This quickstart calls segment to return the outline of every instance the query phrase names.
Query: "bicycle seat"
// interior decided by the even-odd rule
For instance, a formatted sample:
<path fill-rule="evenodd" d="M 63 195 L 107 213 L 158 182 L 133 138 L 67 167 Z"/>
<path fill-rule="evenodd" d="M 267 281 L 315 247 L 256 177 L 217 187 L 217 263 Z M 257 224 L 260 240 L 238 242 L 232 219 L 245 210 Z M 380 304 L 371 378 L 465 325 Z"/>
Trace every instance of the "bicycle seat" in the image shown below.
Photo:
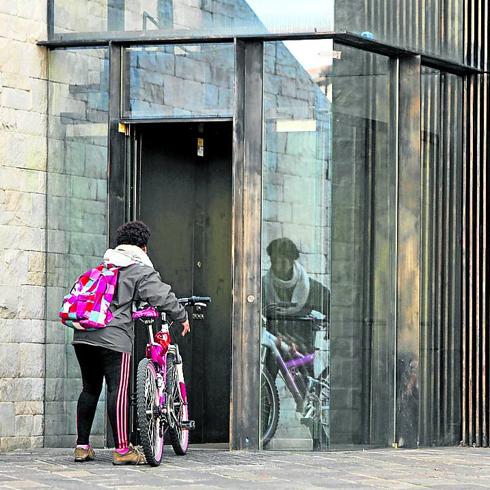
<path fill-rule="evenodd" d="M 155 318 L 159 317 L 159 313 L 157 309 L 147 303 L 140 303 L 132 313 L 132 319 L 135 320 L 145 317 L 146 318 Z"/>

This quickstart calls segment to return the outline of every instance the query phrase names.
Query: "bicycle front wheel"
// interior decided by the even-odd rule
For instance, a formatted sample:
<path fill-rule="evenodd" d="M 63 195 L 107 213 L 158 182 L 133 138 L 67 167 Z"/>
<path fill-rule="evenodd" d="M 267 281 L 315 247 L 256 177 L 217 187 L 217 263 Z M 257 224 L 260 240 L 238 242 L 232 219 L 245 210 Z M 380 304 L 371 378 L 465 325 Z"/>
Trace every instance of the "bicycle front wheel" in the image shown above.
<path fill-rule="evenodd" d="M 275 381 L 267 369 L 264 366 L 261 371 L 261 415 L 262 437 L 262 445 L 264 449 L 273 437 L 277 429 L 279 418 L 280 404 L 278 390 Z"/>
<path fill-rule="evenodd" d="M 189 416 L 187 398 L 182 371 L 180 371 L 180 376 L 173 354 L 168 354 L 167 359 L 166 390 L 167 394 L 167 411 L 169 419 L 169 425 L 168 430 L 171 444 L 174 450 L 177 455 L 185 455 L 187 451 L 189 443 L 189 429 L 183 427 L 183 422 L 188 422 Z"/>
<path fill-rule="evenodd" d="M 145 358 L 140 361 L 138 366 L 136 387 L 137 405 L 137 420 L 140 431 L 140 439 L 147 462 L 152 466 L 158 466 L 161 462 L 163 454 L 164 440 L 164 436 L 162 422 L 160 414 L 160 399 L 157 387 L 157 373 L 154 365 L 151 360 Z"/>

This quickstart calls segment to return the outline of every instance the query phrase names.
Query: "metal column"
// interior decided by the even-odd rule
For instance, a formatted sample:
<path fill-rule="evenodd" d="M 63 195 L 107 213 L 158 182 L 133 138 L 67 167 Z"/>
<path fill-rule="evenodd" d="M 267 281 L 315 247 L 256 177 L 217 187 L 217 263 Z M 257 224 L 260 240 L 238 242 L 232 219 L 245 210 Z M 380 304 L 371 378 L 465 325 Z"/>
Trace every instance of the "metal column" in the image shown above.
<path fill-rule="evenodd" d="M 259 449 L 260 368 L 260 316 L 261 301 L 260 292 L 261 276 L 260 249 L 261 225 L 262 109 L 263 57 L 263 46 L 261 42 L 236 42 L 236 67 L 233 167 L 233 303 L 232 326 L 232 377 L 230 419 L 230 445 L 232 449 Z"/>
<path fill-rule="evenodd" d="M 421 193 L 420 153 L 421 61 L 420 56 L 407 56 L 399 58 L 398 175 L 397 276 L 397 304 L 396 308 L 397 322 L 396 349 L 396 408 L 395 441 L 398 447 L 416 447 L 418 443 L 419 396 L 418 386 L 419 365 L 420 293 L 420 233 Z"/>
<path fill-rule="evenodd" d="M 109 194 L 109 243 L 112 244 L 117 227 L 124 223 L 126 216 L 125 206 L 126 172 L 125 135 L 119 132 L 121 89 L 121 55 L 122 49 L 120 45 L 111 44 L 109 50 L 109 59 L 110 65 L 109 74 L 109 119 L 108 164 L 109 174 L 108 178 Z"/>

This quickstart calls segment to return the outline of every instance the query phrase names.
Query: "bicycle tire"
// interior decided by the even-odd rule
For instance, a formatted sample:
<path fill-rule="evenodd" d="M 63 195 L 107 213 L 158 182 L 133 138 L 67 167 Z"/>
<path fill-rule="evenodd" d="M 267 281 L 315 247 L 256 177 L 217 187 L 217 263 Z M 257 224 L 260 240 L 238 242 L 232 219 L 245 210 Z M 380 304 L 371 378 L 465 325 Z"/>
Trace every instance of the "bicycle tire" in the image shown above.
<path fill-rule="evenodd" d="M 176 454 L 182 456 L 187 453 L 189 442 L 189 430 L 181 427 L 182 421 L 187 421 L 189 416 L 187 400 L 185 402 L 181 390 L 181 384 L 185 381 L 177 379 L 177 369 L 175 363 L 175 359 L 173 354 L 168 354 L 167 359 L 166 387 L 167 401 L 167 413 L 169 418 L 174 416 L 173 423 L 169 423 L 168 431 L 171 444 Z"/>
<path fill-rule="evenodd" d="M 330 389 L 329 384 L 324 388 L 323 392 L 321 387 L 316 388 L 316 394 L 319 400 L 319 405 L 317 409 L 319 413 L 320 419 L 316 428 L 310 428 L 310 432 L 313 440 L 313 451 L 321 451 L 327 449 L 329 446 L 329 439 L 330 435 L 321 422 L 321 417 L 329 417 L 329 411 L 322 410 L 322 397 L 326 397 L 330 402 Z M 328 368 L 323 370 L 318 379 L 323 380 L 323 379 L 328 380 Z"/>
<path fill-rule="evenodd" d="M 261 415 L 262 437 L 262 446 L 264 449 L 274 436 L 278 426 L 280 409 L 279 394 L 274 380 L 268 370 L 264 366 L 261 371 Z"/>
<path fill-rule="evenodd" d="M 155 407 L 158 407 L 160 403 L 157 386 L 157 373 L 154 364 L 150 359 L 143 358 L 138 365 L 136 386 L 137 408 L 137 420 L 140 431 L 140 441 L 148 464 L 152 466 L 156 466 L 160 465 L 163 454 L 164 442 L 162 422 L 161 418 L 155 411 Z M 151 410 L 151 414 L 147 413 Z"/>

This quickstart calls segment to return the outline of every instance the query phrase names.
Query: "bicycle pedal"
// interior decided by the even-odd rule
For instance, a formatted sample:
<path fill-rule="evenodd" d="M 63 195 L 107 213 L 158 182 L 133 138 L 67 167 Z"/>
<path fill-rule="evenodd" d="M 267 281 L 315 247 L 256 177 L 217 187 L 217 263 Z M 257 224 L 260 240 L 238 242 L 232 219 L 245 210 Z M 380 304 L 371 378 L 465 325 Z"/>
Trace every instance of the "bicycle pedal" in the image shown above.
<path fill-rule="evenodd" d="M 195 421 L 193 420 L 189 420 L 187 421 L 182 421 L 181 423 L 181 427 L 182 429 L 193 430 L 195 429 Z"/>

